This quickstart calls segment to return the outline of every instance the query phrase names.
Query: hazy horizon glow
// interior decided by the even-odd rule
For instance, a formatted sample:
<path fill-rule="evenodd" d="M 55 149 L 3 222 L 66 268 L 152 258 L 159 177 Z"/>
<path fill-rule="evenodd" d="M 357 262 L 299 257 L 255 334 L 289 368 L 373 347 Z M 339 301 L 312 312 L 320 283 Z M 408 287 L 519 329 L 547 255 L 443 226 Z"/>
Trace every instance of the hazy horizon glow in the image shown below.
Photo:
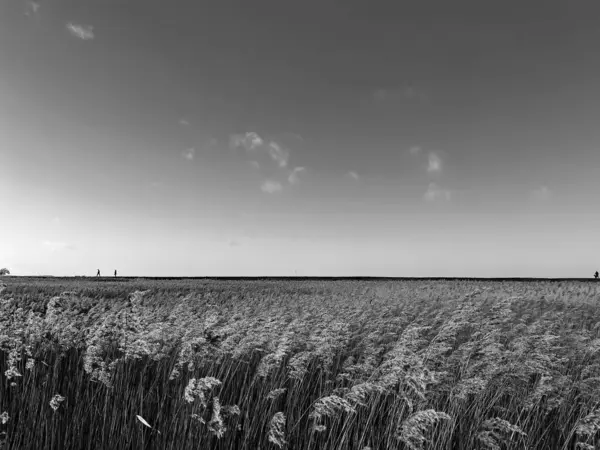
<path fill-rule="evenodd" d="M 600 7 L 593 2 L 535 1 L 484 5 L 475 0 L 446 3 L 348 1 L 342 6 L 328 3 L 267 1 L 201 4 L 185 0 L 170 5 L 157 0 L 99 1 L 56 0 L 41 3 L 17 0 L 0 3 L 0 264 L 16 275 L 95 275 L 96 269 L 125 276 L 346 276 L 585 277 L 600 269 L 600 57 L 596 48 L 600 35 L 595 19 Z"/>

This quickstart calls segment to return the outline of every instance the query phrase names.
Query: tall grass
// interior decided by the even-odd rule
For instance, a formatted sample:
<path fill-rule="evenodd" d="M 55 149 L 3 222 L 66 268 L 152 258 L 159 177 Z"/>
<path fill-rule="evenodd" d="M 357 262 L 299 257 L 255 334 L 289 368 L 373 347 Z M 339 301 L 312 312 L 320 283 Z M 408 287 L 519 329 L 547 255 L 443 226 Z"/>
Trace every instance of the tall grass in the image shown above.
<path fill-rule="evenodd" d="M 600 301 L 599 286 L 580 283 L 417 282 L 243 282 L 137 281 L 133 282 L 35 281 L 12 279 L 0 299 L 0 439 L 8 449 L 185 449 L 189 448 L 384 449 L 552 449 L 591 448 L 600 429 Z"/>

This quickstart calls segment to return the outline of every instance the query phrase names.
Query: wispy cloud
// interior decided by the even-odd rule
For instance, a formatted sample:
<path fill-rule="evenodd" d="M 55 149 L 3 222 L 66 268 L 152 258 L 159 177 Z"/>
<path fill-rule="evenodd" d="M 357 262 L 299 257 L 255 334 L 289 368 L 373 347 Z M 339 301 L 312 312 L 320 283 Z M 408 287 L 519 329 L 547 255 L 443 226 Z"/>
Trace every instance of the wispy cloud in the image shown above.
<path fill-rule="evenodd" d="M 239 240 L 232 239 L 230 241 L 229 239 L 228 245 L 231 247 L 237 247 L 241 246 L 241 242 L 237 241 Z"/>
<path fill-rule="evenodd" d="M 305 172 L 306 172 L 306 168 L 304 167 L 297 167 L 293 169 L 288 178 L 289 183 L 292 184 L 298 184 L 300 181 L 300 175 Z"/>
<path fill-rule="evenodd" d="M 530 196 L 533 200 L 538 201 L 548 201 L 552 196 L 552 191 L 546 186 L 540 186 L 530 192 Z"/>
<path fill-rule="evenodd" d="M 428 166 L 427 171 L 431 173 L 434 172 L 441 172 L 442 168 L 442 161 L 440 157 L 435 153 L 431 152 L 428 156 Z"/>
<path fill-rule="evenodd" d="M 280 182 L 269 180 L 265 180 L 261 186 L 261 190 L 266 193 L 273 194 L 281 191 L 283 187 L 282 186 Z"/>
<path fill-rule="evenodd" d="M 424 195 L 425 200 L 430 202 L 434 201 L 443 200 L 447 201 L 451 200 L 451 191 L 444 189 L 440 187 L 435 183 L 430 183 L 427 190 Z"/>
<path fill-rule="evenodd" d="M 274 140 L 266 140 L 257 133 L 255 132 L 248 132 L 243 134 L 234 134 L 230 136 L 230 148 L 235 149 L 241 148 L 252 154 L 256 158 L 268 158 L 267 161 L 270 160 L 276 163 L 279 168 L 283 168 L 287 167 L 290 156 L 290 150 Z"/>
<path fill-rule="evenodd" d="M 345 176 L 349 177 L 355 180 L 358 180 L 360 178 L 356 171 L 350 171 L 348 172 L 347 172 Z"/>
<path fill-rule="evenodd" d="M 74 246 L 65 242 L 49 241 L 43 241 L 43 246 L 53 252 L 57 251 L 68 250 L 74 250 L 75 248 Z"/>
<path fill-rule="evenodd" d="M 194 159 L 195 155 L 195 149 L 193 148 L 187 148 L 182 154 L 182 155 L 186 160 L 190 161 Z"/>
<path fill-rule="evenodd" d="M 256 132 L 249 132 L 242 134 L 234 134 L 230 136 L 230 146 L 233 150 L 241 147 L 248 151 L 251 151 L 263 145 L 264 141 Z"/>
<path fill-rule="evenodd" d="M 26 8 L 25 15 L 28 16 L 35 15 L 41 6 L 39 2 L 33 1 L 29 1 L 27 2 L 26 3 Z"/>
<path fill-rule="evenodd" d="M 419 146 L 413 146 L 409 149 L 409 153 L 414 156 L 419 155 L 421 151 L 421 147 Z"/>
<path fill-rule="evenodd" d="M 277 143 L 273 141 L 271 141 L 268 146 L 268 151 L 271 158 L 276 162 L 277 162 L 280 167 L 286 167 L 290 154 L 288 150 Z"/>
<path fill-rule="evenodd" d="M 268 173 L 268 178 L 273 177 L 280 180 L 283 177 L 287 177 L 290 184 L 294 184 L 299 181 L 300 172 L 304 171 L 304 168 L 297 168 L 290 172 L 287 168 L 291 153 L 291 151 L 281 143 L 279 139 L 277 141 L 270 137 L 265 139 L 256 132 L 251 131 L 241 134 L 233 134 L 229 136 L 229 144 L 230 148 L 235 150 L 242 149 L 248 158 L 247 162 L 253 169 Z M 281 191 L 284 185 L 277 181 L 267 180 L 262 183 L 261 187 L 261 191 L 271 194 Z"/>
<path fill-rule="evenodd" d="M 190 124 L 190 122 L 186 119 L 183 118 L 179 120 L 179 124 L 182 126 L 189 126 Z"/>
<path fill-rule="evenodd" d="M 71 23 L 67 23 L 66 27 L 70 34 L 77 38 L 84 40 L 92 40 L 95 36 L 93 30 L 93 26 L 89 25 L 84 25 Z"/>

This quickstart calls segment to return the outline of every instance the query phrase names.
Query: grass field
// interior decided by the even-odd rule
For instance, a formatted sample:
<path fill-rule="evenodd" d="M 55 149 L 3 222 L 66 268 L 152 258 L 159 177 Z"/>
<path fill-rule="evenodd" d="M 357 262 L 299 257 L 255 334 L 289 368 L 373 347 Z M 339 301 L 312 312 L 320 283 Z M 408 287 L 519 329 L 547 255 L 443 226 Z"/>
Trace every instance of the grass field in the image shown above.
<path fill-rule="evenodd" d="M 0 439 L 8 449 L 420 449 L 593 449 L 600 424 L 600 283 L 572 281 L 503 282 L 497 281 L 403 281 L 231 280 L 55 279 L 7 277 L 0 295 Z"/>

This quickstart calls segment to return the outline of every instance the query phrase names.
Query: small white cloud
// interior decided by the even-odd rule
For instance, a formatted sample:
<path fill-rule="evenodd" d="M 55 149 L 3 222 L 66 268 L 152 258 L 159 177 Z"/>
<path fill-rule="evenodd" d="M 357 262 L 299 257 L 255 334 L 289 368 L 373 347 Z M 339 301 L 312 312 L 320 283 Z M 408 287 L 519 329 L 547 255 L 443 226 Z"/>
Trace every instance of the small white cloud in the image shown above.
<path fill-rule="evenodd" d="M 275 181 L 267 180 L 261 185 L 261 190 L 266 193 L 273 194 L 281 191 L 282 187 L 281 183 Z"/>
<path fill-rule="evenodd" d="M 241 147 L 248 151 L 253 150 L 260 146 L 264 143 L 263 139 L 255 132 L 248 132 L 244 134 L 234 134 L 230 136 L 230 148 L 235 149 Z"/>
<path fill-rule="evenodd" d="M 189 126 L 190 124 L 191 123 L 187 120 L 183 118 L 179 120 L 179 124 L 182 126 Z"/>
<path fill-rule="evenodd" d="M 353 178 L 354 180 L 358 180 L 359 179 L 359 175 L 354 171 L 350 171 L 346 173 L 346 176 Z"/>
<path fill-rule="evenodd" d="M 295 184 L 299 183 L 300 179 L 300 174 L 306 171 L 305 167 L 297 167 L 293 169 L 288 178 L 289 183 L 291 184 Z"/>
<path fill-rule="evenodd" d="M 426 192 L 424 195 L 425 200 L 430 201 L 444 200 L 448 201 L 451 200 L 451 191 L 444 189 L 440 188 L 436 183 L 430 183 Z"/>
<path fill-rule="evenodd" d="M 273 160 L 277 162 L 280 167 L 286 167 L 290 155 L 289 151 L 273 141 L 271 141 L 268 146 L 269 155 Z"/>
<path fill-rule="evenodd" d="M 193 148 L 189 148 L 182 153 L 182 155 L 185 159 L 190 161 L 194 159 L 195 153 L 195 149 Z"/>
<path fill-rule="evenodd" d="M 64 242 L 48 241 L 44 241 L 43 244 L 46 248 L 53 252 L 57 251 L 68 250 L 72 250 L 75 248 L 72 245 Z"/>
<path fill-rule="evenodd" d="M 533 200 L 538 201 L 545 201 L 549 200 L 552 196 L 552 191 L 546 186 L 540 186 L 540 187 L 531 191 L 530 195 Z"/>
<path fill-rule="evenodd" d="M 277 164 L 281 168 L 286 168 L 290 157 L 290 150 L 279 143 L 275 141 L 271 140 L 267 142 L 259 135 L 255 132 L 248 132 L 244 134 L 234 134 L 230 136 L 230 148 L 234 149 L 243 148 L 248 152 L 252 152 L 254 158 L 269 158 Z"/>
<path fill-rule="evenodd" d="M 95 36 L 93 30 L 93 26 L 89 25 L 83 25 L 71 23 L 68 23 L 66 27 L 70 34 L 80 39 L 85 40 L 89 40 L 94 39 Z"/>
<path fill-rule="evenodd" d="M 432 152 L 428 156 L 428 166 L 427 171 L 431 173 L 432 172 L 440 172 L 442 169 L 442 161 L 440 157 L 436 154 Z"/>
<path fill-rule="evenodd" d="M 25 15 L 28 16 L 35 15 L 41 6 L 40 3 L 33 1 L 28 1 L 26 4 L 26 8 Z"/>

